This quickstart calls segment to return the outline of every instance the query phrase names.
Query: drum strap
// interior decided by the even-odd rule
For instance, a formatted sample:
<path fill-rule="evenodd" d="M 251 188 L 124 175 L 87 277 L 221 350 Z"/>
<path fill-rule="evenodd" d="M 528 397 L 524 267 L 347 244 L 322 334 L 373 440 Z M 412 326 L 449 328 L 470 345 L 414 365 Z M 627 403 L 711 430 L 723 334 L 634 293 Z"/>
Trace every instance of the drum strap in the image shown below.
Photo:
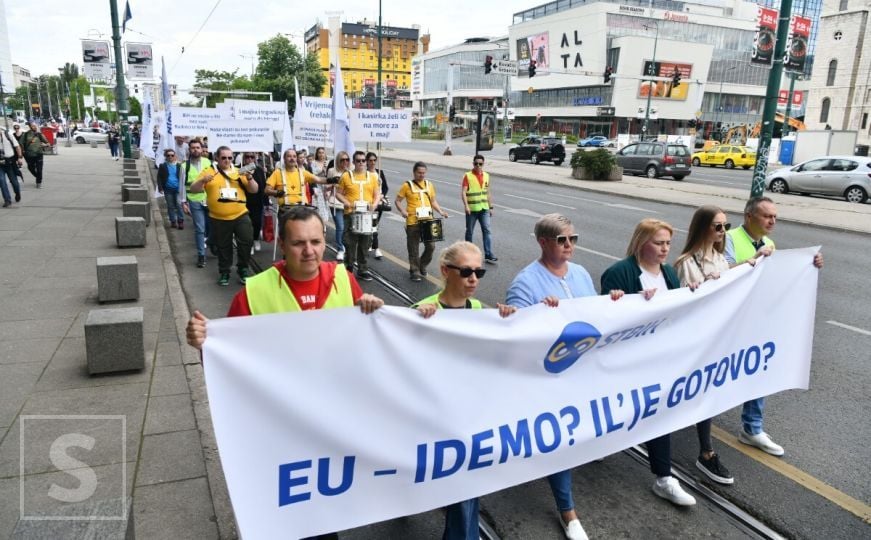
<path fill-rule="evenodd" d="M 423 207 L 431 207 L 430 190 L 430 184 L 428 180 L 425 180 L 424 187 L 422 188 L 413 181 L 409 179 L 408 184 L 412 192 L 418 194 L 420 201 L 420 205 Z M 424 203 L 423 195 L 426 195 L 426 206 Z"/>
<path fill-rule="evenodd" d="M 305 195 L 305 182 L 303 170 L 298 167 L 297 169 L 297 173 L 299 177 L 299 188 L 300 204 L 306 204 L 308 203 L 307 199 Z M 283 167 L 279 169 L 281 174 L 283 191 L 287 192 L 287 186 L 285 174 L 285 168 Z M 286 194 L 285 198 L 288 196 Z"/>

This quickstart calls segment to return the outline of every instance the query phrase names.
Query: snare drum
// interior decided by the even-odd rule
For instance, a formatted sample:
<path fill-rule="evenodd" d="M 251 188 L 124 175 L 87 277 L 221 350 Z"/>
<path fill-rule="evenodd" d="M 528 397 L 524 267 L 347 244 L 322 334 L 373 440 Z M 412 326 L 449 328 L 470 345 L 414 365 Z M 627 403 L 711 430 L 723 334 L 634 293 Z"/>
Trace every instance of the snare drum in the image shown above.
<path fill-rule="evenodd" d="M 374 224 L 374 215 L 370 212 L 356 212 L 351 215 L 351 232 L 356 234 L 367 235 L 371 235 L 376 232 L 376 228 Z"/>
<path fill-rule="evenodd" d="M 422 242 L 439 242 L 444 240 L 444 232 L 442 226 L 442 219 L 436 218 L 437 219 L 426 220 L 417 222 Z"/>

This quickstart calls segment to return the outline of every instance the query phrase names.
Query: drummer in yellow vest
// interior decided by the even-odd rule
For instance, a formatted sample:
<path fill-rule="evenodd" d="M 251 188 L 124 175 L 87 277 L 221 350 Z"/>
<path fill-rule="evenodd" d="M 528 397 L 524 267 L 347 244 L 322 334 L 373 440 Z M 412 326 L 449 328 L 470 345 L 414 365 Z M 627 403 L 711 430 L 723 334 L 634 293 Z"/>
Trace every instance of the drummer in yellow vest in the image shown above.
<path fill-rule="evenodd" d="M 424 251 L 422 255 L 418 252 L 421 241 L 421 236 L 418 224 L 418 220 L 433 219 L 433 211 L 438 211 L 443 218 L 448 219 L 448 214 L 441 209 L 436 199 L 435 185 L 426 179 L 427 166 L 422 162 L 416 162 L 413 167 L 414 179 L 405 182 L 400 189 L 395 200 L 395 207 L 406 219 L 406 227 L 407 245 L 410 279 L 416 282 L 422 281 L 422 276 L 427 275 L 427 266 L 431 262 L 435 248 L 435 242 L 429 241 L 424 243 Z M 407 208 L 403 202 L 407 200 Z"/>
<path fill-rule="evenodd" d="M 281 216 L 279 234 L 281 248 L 284 258 L 267 270 L 248 279 L 245 287 L 236 294 L 227 313 L 227 317 L 278 313 L 357 306 L 365 313 L 372 313 L 384 304 L 383 300 L 371 294 L 364 294 L 354 277 L 347 272 L 343 266 L 333 262 L 323 262 L 323 256 L 326 245 L 324 223 L 315 209 L 303 206 L 295 206 Z M 206 338 L 207 317 L 196 310 L 187 325 L 186 334 L 188 344 L 200 350 Z"/>
<path fill-rule="evenodd" d="M 344 237 L 345 255 L 344 262 L 347 269 L 352 270 L 357 263 L 357 277 L 362 280 L 369 281 L 373 279 L 368 270 L 368 261 L 367 252 L 372 239 L 372 232 L 364 233 L 352 230 L 354 213 L 368 214 L 374 219 L 374 209 L 379 205 L 381 198 L 380 184 L 377 173 L 368 172 L 366 168 L 366 161 L 365 152 L 357 151 L 353 154 L 353 171 L 345 171 L 340 178 L 336 192 L 336 197 L 344 206 Z"/>
<path fill-rule="evenodd" d="M 295 149 L 286 149 L 283 155 L 284 167 L 276 168 L 267 180 L 265 190 L 266 194 L 275 198 L 280 212 L 284 212 L 294 205 L 312 205 L 306 184 L 322 184 L 328 181 L 324 178 L 319 177 L 298 166 L 298 155 Z"/>
<path fill-rule="evenodd" d="M 483 170 L 485 160 L 482 155 L 475 155 L 473 159 L 473 169 L 465 173 L 461 188 L 461 197 L 465 210 L 466 218 L 465 241 L 472 242 L 476 222 L 480 222 L 483 240 L 484 258 L 487 263 L 495 263 L 499 259 L 493 254 L 490 224 L 493 206 L 492 195 L 490 189 L 490 175 Z"/>

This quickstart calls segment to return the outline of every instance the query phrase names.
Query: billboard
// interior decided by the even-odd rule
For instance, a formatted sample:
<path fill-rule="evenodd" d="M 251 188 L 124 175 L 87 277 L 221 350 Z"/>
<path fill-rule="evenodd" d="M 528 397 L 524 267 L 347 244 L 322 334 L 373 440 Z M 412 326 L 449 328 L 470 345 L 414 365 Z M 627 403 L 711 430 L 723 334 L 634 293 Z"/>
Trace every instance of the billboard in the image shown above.
<path fill-rule="evenodd" d="M 495 140 L 497 121 L 495 111 L 487 110 L 489 111 L 479 111 L 477 130 L 476 151 L 489 151 L 493 149 Z"/>
<path fill-rule="evenodd" d="M 126 43 L 126 53 L 128 70 L 127 77 L 131 79 L 154 79 L 153 66 L 152 44 L 133 43 Z"/>
<path fill-rule="evenodd" d="M 692 75 L 692 64 L 669 61 L 655 61 L 645 60 L 642 72 L 642 76 L 666 77 L 671 78 L 676 71 L 680 73 L 682 80 L 678 86 L 674 87 L 671 81 L 658 81 L 642 80 L 639 85 L 638 98 L 646 99 L 648 95 L 653 99 L 680 100 L 686 100 L 689 90 L 689 80 Z"/>
<path fill-rule="evenodd" d="M 757 28 L 754 38 L 753 47 L 751 55 L 751 63 L 769 66 L 772 64 L 774 51 L 776 40 L 776 34 L 778 15 L 778 11 L 774 9 L 758 7 L 758 17 Z"/>
<path fill-rule="evenodd" d="M 82 40 L 82 49 L 85 78 L 96 80 L 111 80 L 113 73 L 113 64 L 111 58 L 111 50 L 108 41 Z"/>
<path fill-rule="evenodd" d="M 800 73 L 804 72 L 806 60 L 809 50 L 809 43 L 812 19 L 799 16 L 793 16 L 791 22 L 791 31 L 786 46 L 784 58 L 784 69 Z"/>
<path fill-rule="evenodd" d="M 519 76 L 523 77 L 528 76 L 528 69 L 530 60 L 535 60 L 536 64 L 536 76 L 545 75 L 549 73 L 549 60 L 550 56 L 549 47 L 549 32 L 545 32 L 518 39 L 516 43 L 516 48 L 518 64 Z"/>

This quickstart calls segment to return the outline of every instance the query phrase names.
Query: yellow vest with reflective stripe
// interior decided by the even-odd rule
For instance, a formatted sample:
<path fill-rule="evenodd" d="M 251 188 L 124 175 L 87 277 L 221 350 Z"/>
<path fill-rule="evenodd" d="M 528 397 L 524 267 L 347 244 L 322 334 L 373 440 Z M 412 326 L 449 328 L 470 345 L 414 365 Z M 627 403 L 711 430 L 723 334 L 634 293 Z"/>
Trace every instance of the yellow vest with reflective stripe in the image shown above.
<path fill-rule="evenodd" d="M 202 172 L 212 166 L 212 162 L 207 157 L 201 157 L 200 162 L 201 168 L 198 170 L 192 166 L 190 159 L 182 163 L 182 168 L 186 174 L 185 178 L 186 196 L 189 201 L 204 203 L 206 200 L 207 195 L 205 191 L 198 193 L 193 193 L 190 191 L 190 187 L 197 179 Z"/>
<path fill-rule="evenodd" d="M 753 245 L 753 240 L 742 226 L 729 230 L 727 233 L 732 239 L 736 264 L 740 264 L 755 256 L 757 250 Z M 765 235 L 763 241 L 765 245 L 774 248 L 774 242 Z"/>
<path fill-rule="evenodd" d="M 292 312 L 302 311 L 293 293 L 287 285 L 279 270 L 274 266 L 267 270 L 247 279 L 246 286 L 246 291 L 249 307 L 252 315 Z M 322 309 L 328 309 L 353 306 L 354 302 L 350 281 L 346 268 L 342 265 L 337 265 L 331 291 Z"/>
<path fill-rule="evenodd" d="M 466 193 L 467 204 L 472 212 L 484 210 L 489 210 L 488 190 L 489 188 L 489 174 L 483 171 L 483 186 L 479 184 L 477 176 L 473 172 L 469 171 L 465 176 L 468 185 L 468 189 Z"/>

